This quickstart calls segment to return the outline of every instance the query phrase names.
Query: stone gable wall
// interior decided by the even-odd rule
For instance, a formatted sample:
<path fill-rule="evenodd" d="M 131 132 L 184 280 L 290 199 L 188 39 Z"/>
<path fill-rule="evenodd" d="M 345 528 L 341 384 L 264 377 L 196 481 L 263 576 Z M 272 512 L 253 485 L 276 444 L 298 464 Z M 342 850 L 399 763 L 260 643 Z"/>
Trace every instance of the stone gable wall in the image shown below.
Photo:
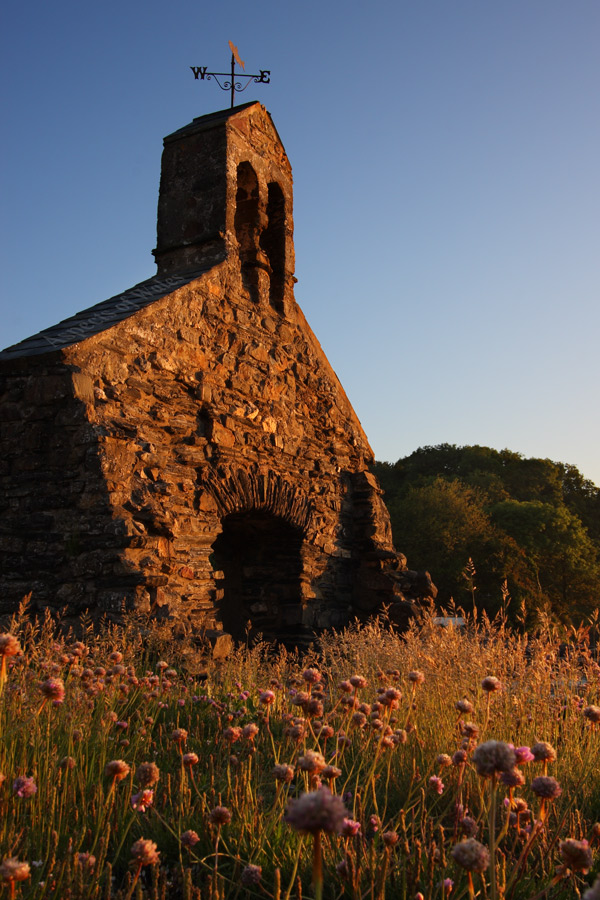
<path fill-rule="evenodd" d="M 0 551 L 2 555 L 0 610 L 10 611 L 29 590 L 36 605 L 117 616 L 123 604 L 169 619 L 188 631 L 227 629 L 239 637 L 248 621 L 252 632 L 301 640 L 316 629 L 341 625 L 353 617 L 435 592 L 429 580 L 407 570 L 405 558 L 393 549 L 389 519 L 376 481 L 367 469 L 373 454 L 350 403 L 294 298 L 294 265 L 291 168 L 269 116 L 258 103 L 199 121 L 165 140 L 156 255 L 160 275 L 211 266 L 205 273 L 111 327 L 61 351 L 0 363 Z"/>

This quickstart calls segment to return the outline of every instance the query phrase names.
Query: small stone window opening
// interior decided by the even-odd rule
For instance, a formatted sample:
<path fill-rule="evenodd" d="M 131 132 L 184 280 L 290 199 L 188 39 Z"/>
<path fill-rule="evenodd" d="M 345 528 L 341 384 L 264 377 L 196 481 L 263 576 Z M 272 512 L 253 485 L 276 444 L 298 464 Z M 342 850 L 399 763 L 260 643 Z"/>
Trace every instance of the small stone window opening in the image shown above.
<path fill-rule="evenodd" d="M 251 622 L 251 636 L 259 633 L 270 639 L 285 640 L 300 633 L 302 616 L 301 597 L 302 549 L 304 538 L 302 529 L 265 510 L 254 510 L 226 515 L 222 521 L 222 531 L 214 542 L 211 558 L 214 569 L 223 573 L 223 580 L 216 582 L 222 596 L 218 603 L 218 614 L 224 629 L 237 640 L 244 640 L 247 623 Z"/>
<path fill-rule="evenodd" d="M 236 206 L 234 221 L 235 232 L 239 247 L 239 253 L 241 264 L 242 280 L 245 288 L 254 302 L 258 302 L 260 293 L 260 282 L 258 268 L 261 262 L 262 252 L 260 246 L 259 190 L 257 176 L 249 162 L 243 162 L 238 165 L 237 174 Z"/>
<path fill-rule="evenodd" d="M 267 256 L 270 268 L 269 303 L 279 313 L 284 313 L 285 265 L 285 199 L 281 188 L 277 182 L 270 182 L 268 186 L 267 209 L 267 226 L 261 236 L 261 245 Z"/>

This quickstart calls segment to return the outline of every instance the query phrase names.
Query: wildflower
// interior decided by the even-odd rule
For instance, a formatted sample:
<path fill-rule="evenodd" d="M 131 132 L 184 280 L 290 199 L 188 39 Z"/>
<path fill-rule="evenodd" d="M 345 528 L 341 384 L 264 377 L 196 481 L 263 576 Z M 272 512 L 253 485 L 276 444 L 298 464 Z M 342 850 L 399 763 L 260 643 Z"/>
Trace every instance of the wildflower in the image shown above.
<path fill-rule="evenodd" d="M 408 673 L 408 679 L 414 686 L 424 683 L 425 679 L 425 676 L 423 672 L 416 670 Z"/>
<path fill-rule="evenodd" d="M 181 844 L 185 847 L 189 849 L 193 848 L 200 840 L 200 839 L 196 831 L 192 830 L 186 830 L 181 836 Z"/>
<path fill-rule="evenodd" d="M 0 635 L 0 657 L 12 657 L 17 655 L 21 652 L 21 648 L 18 639 L 10 633 L 5 633 Z"/>
<path fill-rule="evenodd" d="M 248 864 L 242 871 L 241 876 L 241 884 L 248 887 L 259 885 L 262 877 L 262 867 L 257 865 Z"/>
<path fill-rule="evenodd" d="M 395 831 L 387 831 L 382 834 L 382 839 L 386 847 L 392 847 L 396 845 L 399 840 L 399 834 Z"/>
<path fill-rule="evenodd" d="M 494 692 L 501 691 L 503 686 L 499 679 L 494 676 L 486 676 L 482 681 L 481 686 L 484 691 L 490 693 Z"/>
<path fill-rule="evenodd" d="M 131 801 L 132 808 L 136 811 L 144 813 L 152 805 L 154 798 L 154 791 L 150 789 L 143 789 L 143 790 L 132 796 Z"/>
<path fill-rule="evenodd" d="M 491 740 L 477 746 L 473 753 L 472 759 L 479 775 L 485 777 L 494 775 L 498 772 L 507 772 L 515 768 L 516 757 L 514 751 L 508 744 L 500 741 Z"/>
<path fill-rule="evenodd" d="M 557 756 L 556 752 L 552 745 L 546 742 L 538 742 L 530 748 L 535 761 L 547 763 L 548 762 L 554 762 Z"/>
<path fill-rule="evenodd" d="M 467 722 L 461 722 L 461 734 L 465 737 L 469 739 L 476 739 L 479 734 L 479 727 L 475 723 Z"/>
<path fill-rule="evenodd" d="M 181 746 L 183 744 L 187 741 L 188 733 L 186 729 L 180 728 L 176 728 L 172 733 L 171 737 L 173 741 Z"/>
<path fill-rule="evenodd" d="M 299 742 L 305 737 L 306 730 L 303 724 L 294 724 L 285 730 L 285 735 L 291 737 L 295 741 Z"/>
<path fill-rule="evenodd" d="M 311 750 L 307 750 L 304 756 L 300 757 L 298 761 L 298 768 L 311 774 L 320 774 L 326 766 L 326 762 L 321 753 Z"/>
<path fill-rule="evenodd" d="M 444 785 L 441 779 L 437 776 L 431 776 L 429 779 L 429 785 L 431 789 L 440 795 L 442 794 L 444 789 Z"/>
<path fill-rule="evenodd" d="M 331 765 L 327 765 L 322 771 L 322 777 L 328 780 L 332 780 L 336 778 L 341 776 L 342 770 L 335 766 Z"/>
<path fill-rule="evenodd" d="M 344 818 L 341 828 L 339 830 L 340 835 L 347 838 L 354 837 L 359 834 L 361 827 L 360 822 L 348 818 Z"/>
<path fill-rule="evenodd" d="M 329 739 L 333 737 L 335 733 L 334 729 L 328 724 L 323 724 L 320 729 L 319 733 L 319 737 L 323 740 Z"/>
<path fill-rule="evenodd" d="M 534 761 L 535 758 L 529 747 L 525 746 L 515 748 L 516 761 L 516 765 L 522 765 L 522 764 Z"/>
<path fill-rule="evenodd" d="M 146 762 L 139 765 L 136 771 L 136 779 L 142 787 L 151 787 L 157 783 L 160 776 L 160 772 L 158 766 L 153 762 Z"/>
<path fill-rule="evenodd" d="M 37 785 L 36 785 L 33 777 L 22 776 L 18 776 L 13 783 L 13 788 L 12 788 L 14 796 L 24 799 L 29 799 L 37 793 Z"/>
<path fill-rule="evenodd" d="M 240 739 L 242 735 L 242 729 L 237 726 L 229 726 L 223 730 L 223 736 L 226 741 L 231 744 Z"/>
<path fill-rule="evenodd" d="M 131 855 L 139 867 L 147 865 L 151 865 L 158 864 L 159 860 L 159 852 L 156 843 L 150 840 L 141 838 L 133 844 L 131 851 Z"/>
<path fill-rule="evenodd" d="M 275 702 L 276 696 L 274 692 L 270 690 L 264 690 L 259 695 L 259 701 L 261 705 L 268 706 Z"/>
<path fill-rule="evenodd" d="M 130 767 L 124 760 L 114 760 L 107 763 L 105 769 L 105 774 L 116 782 L 120 781 L 127 777 L 130 771 Z"/>
<path fill-rule="evenodd" d="M 336 872 L 341 879 L 346 880 L 350 877 L 350 871 L 347 859 L 344 859 L 336 864 Z"/>
<path fill-rule="evenodd" d="M 303 671 L 302 676 L 303 680 L 309 684 L 315 684 L 321 681 L 321 673 L 315 668 L 308 668 Z"/>
<path fill-rule="evenodd" d="M 393 738 L 395 743 L 403 745 L 407 743 L 408 737 L 408 732 L 404 729 L 399 729 L 394 731 Z"/>
<path fill-rule="evenodd" d="M 592 866 L 592 852 L 587 840 L 580 841 L 570 838 L 560 842 L 560 851 L 565 866 L 569 869 L 574 872 L 580 871 L 586 874 Z"/>
<path fill-rule="evenodd" d="M 9 857 L 4 859 L 0 866 L 0 878 L 6 882 L 13 883 L 16 881 L 23 881 L 30 877 L 30 867 L 28 863 L 19 861 L 16 857 Z"/>
<path fill-rule="evenodd" d="M 183 765 L 191 768 L 194 765 L 198 764 L 199 758 L 197 754 L 193 752 L 188 752 L 182 756 L 182 761 Z"/>
<path fill-rule="evenodd" d="M 473 710 L 473 706 L 466 698 L 459 700 L 455 703 L 455 708 L 462 714 L 470 714 Z"/>
<path fill-rule="evenodd" d="M 229 824 L 232 818 L 232 815 L 228 808 L 223 806 L 216 806 L 209 814 L 209 818 L 210 822 L 220 828 L 221 826 Z"/>
<path fill-rule="evenodd" d="M 347 812 L 342 800 L 338 797 L 332 794 L 328 788 L 323 787 L 315 791 L 302 794 L 299 798 L 290 800 L 284 815 L 285 820 L 294 830 L 314 834 L 322 830 L 328 832 L 337 832 L 342 828 Z"/>
<path fill-rule="evenodd" d="M 273 774 L 276 780 L 282 782 L 289 783 L 293 780 L 294 774 L 294 769 L 291 765 L 283 764 L 276 764 L 273 769 Z"/>
<path fill-rule="evenodd" d="M 259 729 L 257 725 L 251 722 L 245 725 L 242 730 L 242 737 L 249 741 L 253 741 L 254 737 L 259 733 Z"/>
<path fill-rule="evenodd" d="M 448 754 L 442 753 L 436 757 L 436 764 L 440 767 L 447 767 L 452 765 L 452 758 Z"/>
<path fill-rule="evenodd" d="M 339 690 L 343 693 L 351 693 L 353 690 L 353 686 L 349 680 L 343 680 L 339 685 Z"/>
<path fill-rule="evenodd" d="M 123 654 L 118 651 L 115 650 L 110 653 L 109 658 L 113 663 L 121 663 L 123 659 Z"/>
<path fill-rule="evenodd" d="M 545 776 L 541 775 L 533 779 L 530 786 L 532 791 L 538 796 L 543 799 L 555 799 L 561 795 L 562 790 L 557 780 L 550 776 Z"/>
<path fill-rule="evenodd" d="M 589 720 L 593 725 L 600 723 L 600 707 L 594 705 L 590 705 L 583 709 L 583 716 Z"/>
<path fill-rule="evenodd" d="M 291 701 L 293 705 L 303 707 L 309 702 L 310 696 L 308 692 L 304 691 L 295 691 L 291 696 Z"/>
<path fill-rule="evenodd" d="M 350 684 L 357 690 L 366 688 L 368 683 L 366 678 L 360 675 L 354 675 L 349 678 Z"/>
<path fill-rule="evenodd" d="M 49 678 L 40 684 L 40 690 L 46 699 L 47 700 L 52 700 L 55 704 L 59 704 L 64 701 L 65 689 L 63 681 L 57 678 Z"/>
<path fill-rule="evenodd" d="M 96 857 L 88 852 L 80 852 L 75 855 L 77 862 L 82 868 L 86 868 L 91 871 L 95 867 L 96 861 Z"/>
<path fill-rule="evenodd" d="M 394 709 L 398 707 L 399 702 L 402 698 L 402 694 L 400 690 L 389 686 L 380 697 L 380 702 L 385 706 Z"/>
<path fill-rule="evenodd" d="M 475 820 L 471 817 L 465 815 L 461 820 L 460 825 L 463 832 L 467 838 L 474 838 L 478 831 L 478 826 Z"/>
<path fill-rule="evenodd" d="M 490 855 L 488 849 L 474 838 L 470 837 L 455 845 L 451 852 L 453 859 L 463 868 L 471 872 L 483 872 L 489 867 Z"/>
<path fill-rule="evenodd" d="M 520 787 L 525 783 L 525 779 L 521 772 L 516 768 L 503 772 L 501 772 L 500 779 L 504 785 L 510 788 Z"/>
<path fill-rule="evenodd" d="M 75 767 L 76 763 L 74 758 L 70 756 L 65 756 L 67 757 L 63 757 L 59 763 L 59 767 L 64 770 L 69 769 L 67 770 L 71 770 Z"/>
<path fill-rule="evenodd" d="M 319 717 L 323 716 L 324 711 L 324 707 L 322 701 L 313 696 L 313 698 L 309 699 L 305 705 L 306 714 L 313 717 Z"/>

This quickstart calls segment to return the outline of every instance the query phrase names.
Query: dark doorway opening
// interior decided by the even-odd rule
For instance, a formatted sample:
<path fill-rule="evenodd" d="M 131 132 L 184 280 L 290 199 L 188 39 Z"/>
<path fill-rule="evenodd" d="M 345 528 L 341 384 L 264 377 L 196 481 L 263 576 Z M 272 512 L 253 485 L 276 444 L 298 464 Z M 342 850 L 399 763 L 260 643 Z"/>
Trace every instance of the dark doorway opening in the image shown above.
<path fill-rule="evenodd" d="M 217 586 L 224 592 L 219 604 L 219 614 L 225 630 L 238 640 L 244 639 L 249 621 L 251 637 L 260 632 L 266 638 L 292 642 L 302 634 L 301 580 L 303 532 L 283 519 L 262 509 L 227 515 L 222 521 L 223 530 L 214 543 L 212 559 L 214 569 L 223 573 L 223 581 Z"/>

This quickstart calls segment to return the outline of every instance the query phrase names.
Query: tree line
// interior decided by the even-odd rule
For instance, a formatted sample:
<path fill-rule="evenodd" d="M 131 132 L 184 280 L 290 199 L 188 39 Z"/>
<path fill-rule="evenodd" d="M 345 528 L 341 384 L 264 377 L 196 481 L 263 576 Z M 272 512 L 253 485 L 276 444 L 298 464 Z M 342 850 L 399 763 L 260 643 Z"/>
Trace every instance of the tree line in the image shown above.
<path fill-rule="evenodd" d="M 374 462 L 373 471 L 385 492 L 384 497 L 391 519 L 395 546 L 406 554 L 411 568 L 428 570 L 439 590 L 438 599 L 442 606 L 452 599 L 466 610 L 474 604 L 492 615 L 504 606 L 510 619 L 533 623 L 542 611 L 563 622 L 578 622 L 600 606 L 600 490 L 574 466 L 545 459 L 529 458 L 508 450 L 498 451 L 487 447 L 443 445 L 423 447 L 394 463 Z"/>

